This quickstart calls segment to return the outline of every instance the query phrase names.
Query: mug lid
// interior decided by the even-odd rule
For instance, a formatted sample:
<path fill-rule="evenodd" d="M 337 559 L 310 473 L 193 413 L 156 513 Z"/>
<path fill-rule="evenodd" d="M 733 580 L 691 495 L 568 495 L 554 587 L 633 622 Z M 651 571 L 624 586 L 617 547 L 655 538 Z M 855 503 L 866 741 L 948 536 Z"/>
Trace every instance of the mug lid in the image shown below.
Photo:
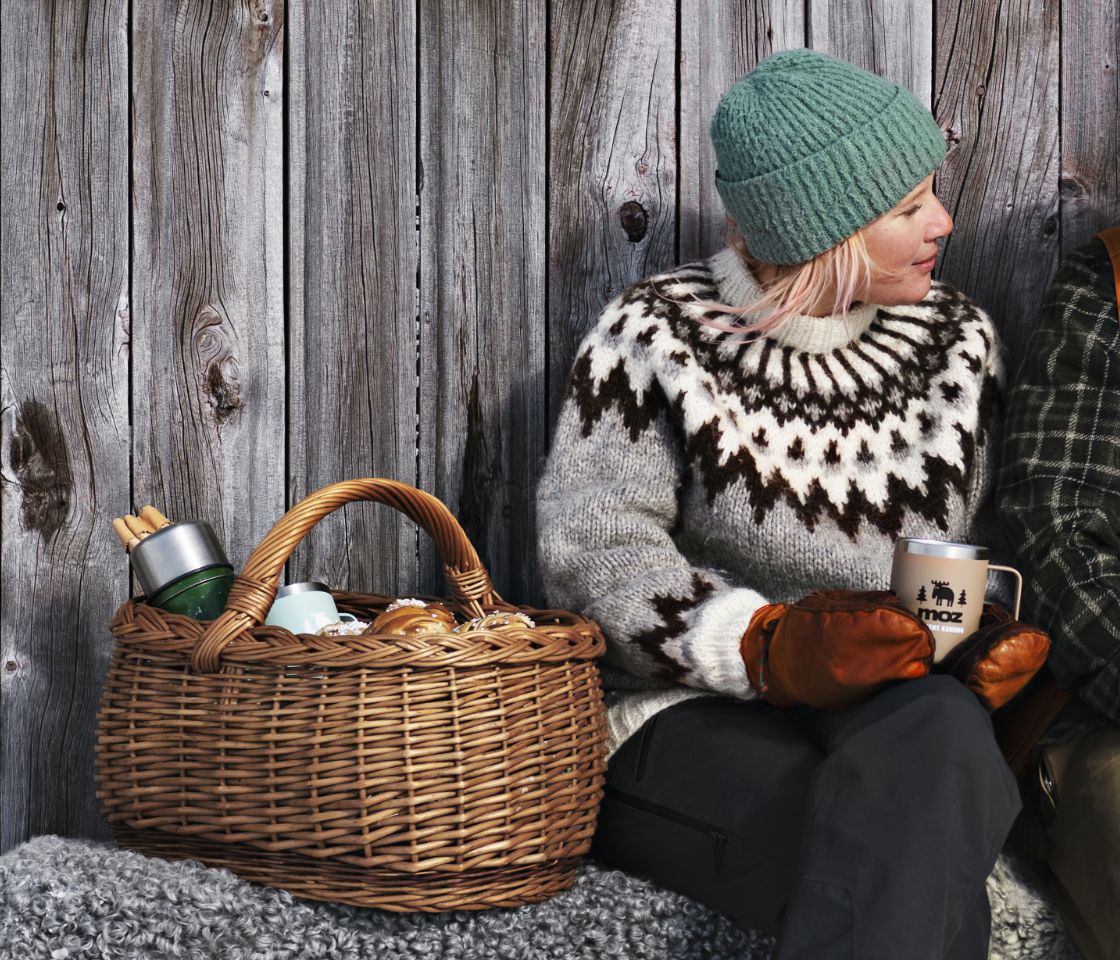
<path fill-rule="evenodd" d="M 312 581 L 308 581 L 284 585 L 277 590 L 276 600 L 288 595 L 307 592 L 323 592 L 330 593 L 329 587 L 324 583 Z"/>
<path fill-rule="evenodd" d="M 919 538 L 901 538 L 896 541 L 895 552 L 914 554 L 947 559 L 976 560 L 988 560 L 989 551 L 987 547 L 953 542 Z"/>

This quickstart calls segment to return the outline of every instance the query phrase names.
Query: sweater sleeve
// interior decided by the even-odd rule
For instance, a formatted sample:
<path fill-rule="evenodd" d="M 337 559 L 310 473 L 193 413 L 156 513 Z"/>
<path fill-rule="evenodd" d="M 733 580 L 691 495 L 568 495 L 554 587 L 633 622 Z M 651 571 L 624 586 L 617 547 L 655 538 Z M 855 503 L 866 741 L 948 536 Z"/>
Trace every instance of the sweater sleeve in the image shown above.
<path fill-rule="evenodd" d="M 1120 723 L 1120 338 L 1107 251 L 1097 242 L 1070 255 L 1060 268 L 1042 304 L 1040 320 L 1028 343 L 1011 395 L 999 489 L 1000 515 L 1026 581 L 1025 612 L 1051 634 L 1050 666 L 1059 682 L 1113 722 Z"/>
<path fill-rule="evenodd" d="M 672 420 L 672 408 L 656 376 L 656 366 L 638 338 L 628 335 L 616 301 L 582 342 L 568 382 L 551 447 L 537 491 L 538 550 L 541 573 L 550 604 L 580 612 L 600 624 L 609 642 L 605 662 L 636 677 L 670 682 L 747 699 L 755 697 L 739 654 L 739 641 L 754 611 L 767 602 L 757 591 L 731 583 L 723 571 L 690 564 L 674 542 L 673 532 L 678 523 L 678 492 L 684 480 L 684 454 Z"/>

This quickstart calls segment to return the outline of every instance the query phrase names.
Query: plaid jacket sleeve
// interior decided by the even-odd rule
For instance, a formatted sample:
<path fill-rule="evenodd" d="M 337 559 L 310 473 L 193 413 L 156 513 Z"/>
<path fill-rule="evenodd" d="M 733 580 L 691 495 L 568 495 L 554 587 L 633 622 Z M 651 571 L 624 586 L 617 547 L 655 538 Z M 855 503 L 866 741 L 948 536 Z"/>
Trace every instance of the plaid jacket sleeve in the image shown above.
<path fill-rule="evenodd" d="M 1052 640 L 1050 665 L 1060 683 L 1114 722 L 1120 723 L 1120 330 L 1111 267 L 1103 243 L 1095 240 L 1065 259 L 1043 301 L 1039 320 L 1008 398 L 996 507 L 1025 583 L 1022 618 L 1048 630 Z"/>

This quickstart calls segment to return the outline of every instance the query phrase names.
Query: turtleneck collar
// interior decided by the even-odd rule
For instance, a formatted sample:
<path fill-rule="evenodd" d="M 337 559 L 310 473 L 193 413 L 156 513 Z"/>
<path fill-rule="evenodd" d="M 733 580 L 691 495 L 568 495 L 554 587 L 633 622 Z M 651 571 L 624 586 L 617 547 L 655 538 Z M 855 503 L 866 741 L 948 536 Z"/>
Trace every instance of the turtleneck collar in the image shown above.
<path fill-rule="evenodd" d="M 876 304 L 857 304 L 849 313 L 846 320 L 837 314 L 818 317 L 800 314 L 790 318 L 778 328 L 765 334 L 767 338 L 794 349 L 810 353 L 822 353 L 846 346 L 863 335 L 875 318 L 878 308 Z M 764 292 L 754 275 L 742 262 L 737 252 L 730 246 L 709 257 L 709 264 L 718 286 L 721 302 L 735 306 L 744 306 L 758 300 Z"/>

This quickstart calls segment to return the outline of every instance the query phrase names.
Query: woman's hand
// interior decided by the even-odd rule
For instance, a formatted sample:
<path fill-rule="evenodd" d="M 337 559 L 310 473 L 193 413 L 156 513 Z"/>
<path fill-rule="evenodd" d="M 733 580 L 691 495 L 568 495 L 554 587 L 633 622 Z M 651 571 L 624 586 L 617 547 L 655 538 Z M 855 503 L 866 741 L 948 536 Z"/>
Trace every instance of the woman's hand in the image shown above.
<path fill-rule="evenodd" d="M 937 671 L 954 675 L 973 692 L 989 712 L 993 712 L 1008 702 L 1023 688 L 1045 663 L 1051 645 L 1048 635 L 1038 628 L 1013 619 L 1009 611 L 999 605 L 985 603 L 978 630 L 955 647 L 937 667 Z"/>
<path fill-rule="evenodd" d="M 927 676 L 933 663 L 934 641 L 928 627 L 889 591 L 864 592 L 829 590 L 815 592 L 793 604 L 769 604 L 756 611 L 739 645 L 750 681 L 768 702 L 780 707 L 803 705 L 824 709 L 845 709 L 860 703 L 890 681 Z"/>

